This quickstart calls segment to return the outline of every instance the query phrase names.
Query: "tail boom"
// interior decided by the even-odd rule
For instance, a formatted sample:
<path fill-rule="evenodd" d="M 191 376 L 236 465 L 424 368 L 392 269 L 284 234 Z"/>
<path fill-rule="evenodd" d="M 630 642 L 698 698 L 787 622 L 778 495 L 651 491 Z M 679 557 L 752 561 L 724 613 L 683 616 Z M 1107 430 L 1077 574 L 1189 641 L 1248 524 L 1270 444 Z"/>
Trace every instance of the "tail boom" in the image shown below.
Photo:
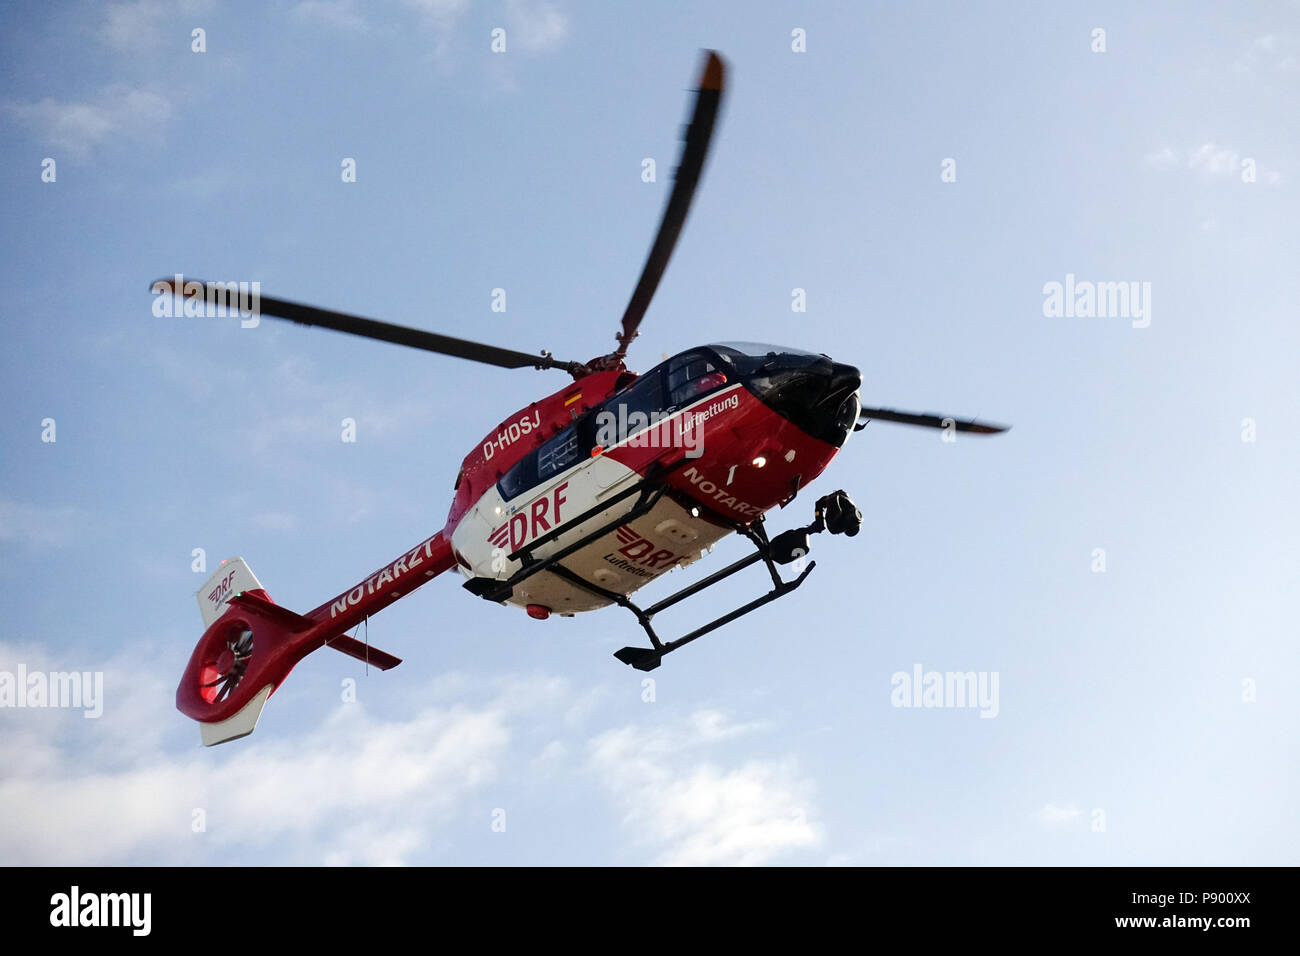
<path fill-rule="evenodd" d="M 444 571 L 449 570 L 455 563 L 449 539 L 440 530 L 409 551 L 395 559 L 353 587 L 305 615 L 317 624 L 341 634 Z"/>

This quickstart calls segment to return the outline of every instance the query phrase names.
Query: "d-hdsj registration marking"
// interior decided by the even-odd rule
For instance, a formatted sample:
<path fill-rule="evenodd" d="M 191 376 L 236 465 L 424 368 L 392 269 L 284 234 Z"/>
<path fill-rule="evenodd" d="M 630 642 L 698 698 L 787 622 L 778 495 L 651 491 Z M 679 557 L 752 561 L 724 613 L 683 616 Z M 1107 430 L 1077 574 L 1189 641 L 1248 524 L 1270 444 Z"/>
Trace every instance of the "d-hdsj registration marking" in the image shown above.
<path fill-rule="evenodd" d="M 517 421 L 509 423 L 497 434 L 496 438 L 487 442 L 482 447 L 484 461 L 490 460 L 498 450 L 503 450 L 525 435 L 529 434 L 533 431 L 540 428 L 540 410 L 534 410 L 531 416 L 525 415 Z"/>

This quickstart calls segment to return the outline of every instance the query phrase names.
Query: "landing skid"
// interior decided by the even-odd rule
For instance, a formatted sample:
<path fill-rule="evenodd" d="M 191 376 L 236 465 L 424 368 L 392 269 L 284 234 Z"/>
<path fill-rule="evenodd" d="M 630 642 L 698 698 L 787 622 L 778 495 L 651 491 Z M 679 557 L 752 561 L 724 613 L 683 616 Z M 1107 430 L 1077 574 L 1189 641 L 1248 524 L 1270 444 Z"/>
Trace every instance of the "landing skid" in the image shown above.
<path fill-rule="evenodd" d="M 534 551 L 564 531 L 558 527 L 510 555 L 510 560 L 520 560 L 524 566 L 506 581 L 478 577 L 465 582 L 464 588 L 496 603 L 509 599 L 518 583 L 546 570 L 576 586 L 631 611 L 647 635 L 652 647 L 624 647 L 613 654 L 617 659 L 643 672 L 658 668 L 665 655 L 797 589 L 817 565 L 811 560 L 793 580 L 782 580 L 776 564 L 788 564 L 809 553 L 809 535 L 827 531 L 856 535 L 861 523 L 861 514 L 842 490 L 817 500 L 815 520 L 807 527 L 792 529 L 769 540 L 762 517 L 746 525 L 728 521 L 735 532 L 747 538 L 755 547 L 755 552 L 643 609 L 624 595 L 588 581 L 561 563 L 563 559 L 601 537 L 649 512 L 670 489 L 664 477 L 681 464 L 681 459 L 638 487 L 631 488 L 581 515 L 569 524 L 580 524 L 634 494 L 639 498 L 630 511 L 585 535 L 545 559 L 536 557 Z M 765 564 L 773 583 L 770 591 L 674 640 L 662 641 L 651 623 L 656 614 L 761 561 Z"/>
<path fill-rule="evenodd" d="M 773 560 L 772 544 L 768 539 L 760 517 L 749 526 L 737 529 L 755 545 L 756 552 L 642 610 L 627 597 L 608 595 L 633 613 L 651 641 L 651 648 L 626 646 L 613 654 L 617 659 L 641 671 L 649 671 L 658 667 L 665 655 L 797 589 L 817 565 L 811 560 L 798 576 L 788 582 L 782 579 Z M 764 561 L 774 584 L 770 591 L 674 640 L 662 643 L 650 622 L 657 613 L 706 589 L 728 577 L 760 561 Z M 581 584 L 564 570 L 557 573 L 576 584 Z"/>

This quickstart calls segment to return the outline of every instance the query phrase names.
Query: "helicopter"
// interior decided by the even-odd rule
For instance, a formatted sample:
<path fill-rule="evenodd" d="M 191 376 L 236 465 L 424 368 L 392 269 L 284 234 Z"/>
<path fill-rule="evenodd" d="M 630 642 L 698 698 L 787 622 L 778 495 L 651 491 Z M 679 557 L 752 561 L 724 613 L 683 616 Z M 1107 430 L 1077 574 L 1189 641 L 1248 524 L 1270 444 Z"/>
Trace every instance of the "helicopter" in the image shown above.
<path fill-rule="evenodd" d="M 573 382 L 505 418 L 462 460 L 445 526 L 354 585 L 304 615 L 274 603 L 243 558 L 226 559 L 197 594 L 204 629 L 175 692 L 177 709 L 200 724 L 202 744 L 210 746 L 252 734 L 266 701 L 303 657 L 325 646 L 387 671 L 401 660 L 348 634 L 383 608 L 447 571 L 459 571 L 465 589 L 479 598 L 519 608 L 538 621 L 617 605 L 630 611 L 648 638 L 648 646 L 625 646 L 613 654 L 620 662 L 648 672 L 679 648 L 799 588 L 816 566 L 806 559 L 814 533 L 857 535 L 863 514 L 842 489 L 817 498 L 811 523 L 768 536 L 764 516 L 787 505 L 832 462 L 851 434 L 875 420 L 988 435 L 1008 427 L 935 414 L 862 407 L 860 370 L 819 353 L 765 344 L 723 341 L 688 349 L 639 374 L 626 369 L 625 358 L 673 252 L 701 176 L 724 92 L 726 65 L 715 51 L 706 51 L 672 187 L 655 238 L 616 335 L 617 349 L 585 362 L 561 361 L 548 352 L 531 354 L 261 295 L 258 314 L 509 369 L 562 370 Z M 761 562 L 772 586 L 756 598 L 671 640 L 655 631 L 655 615 Z M 693 564 L 731 533 L 746 538 L 753 548 L 745 557 L 643 608 L 632 594 L 671 570 Z M 152 283 L 153 294 L 195 299 L 219 285 L 177 276 Z"/>

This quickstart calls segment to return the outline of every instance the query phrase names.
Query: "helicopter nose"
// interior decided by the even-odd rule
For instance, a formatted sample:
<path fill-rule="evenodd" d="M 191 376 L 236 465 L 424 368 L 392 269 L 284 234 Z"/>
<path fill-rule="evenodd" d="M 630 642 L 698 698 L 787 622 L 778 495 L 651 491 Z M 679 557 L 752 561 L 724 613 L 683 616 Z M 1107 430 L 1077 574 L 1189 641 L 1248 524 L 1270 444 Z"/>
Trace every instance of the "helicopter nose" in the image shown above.
<path fill-rule="evenodd" d="M 828 397 L 837 395 L 842 398 L 858 391 L 862 383 L 862 376 L 860 370 L 853 366 L 840 363 L 833 363 L 831 375 L 827 393 Z"/>
<path fill-rule="evenodd" d="M 747 383 L 751 391 L 771 409 L 794 423 L 810 435 L 837 447 L 842 446 L 857 419 L 859 404 L 857 393 L 862 381 L 861 372 L 854 366 L 835 362 L 824 356 L 795 355 L 787 354 L 759 369 Z"/>
<path fill-rule="evenodd" d="M 858 393 L 862 383 L 861 371 L 852 365 L 833 363 L 832 372 L 826 393 L 818 407 L 820 413 L 830 413 L 835 446 L 842 446 L 856 424 L 861 406 Z"/>

